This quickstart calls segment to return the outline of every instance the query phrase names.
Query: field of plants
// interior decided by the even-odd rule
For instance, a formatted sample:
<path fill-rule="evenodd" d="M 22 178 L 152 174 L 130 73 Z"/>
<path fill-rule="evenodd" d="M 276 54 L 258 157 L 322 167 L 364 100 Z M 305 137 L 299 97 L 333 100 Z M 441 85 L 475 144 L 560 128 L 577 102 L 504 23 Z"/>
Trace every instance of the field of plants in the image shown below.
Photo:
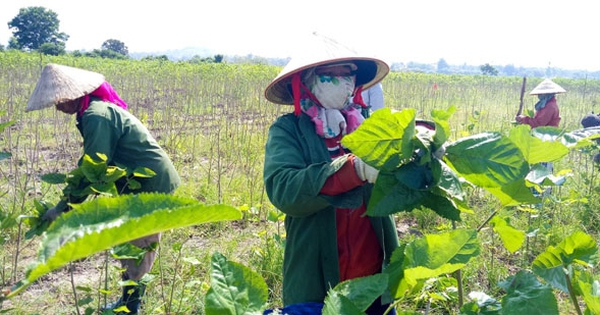
<path fill-rule="evenodd" d="M 241 218 L 233 220 L 215 220 L 165 230 L 148 288 L 143 314 L 236 314 L 216 311 L 214 301 L 206 297 L 216 293 L 211 273 L 226 260 L 240 273 L 254 272 L 266 285 L 266 301 L 250 294 L 249 299 L 260 306 L 253 313 L 268 307 L 281 307 L 281 268 L 285 236 L 282 214 L 270 204 L 263 188 L 263 159 L 268 127 L 280 115 L 294 110 L 291 106 L 275 105 L 266 101 L 262 92 L 281 69 L 266 65 L 120 60 L 80 57 L 56 57 L 8 51 L 0 53 L 0 126 L 5 126 L 0 134 L 0 287 L 9 288 L 28 276 L 27 269 L 38 257 L 42 236 L 31 235 L 27 217 L 32 217 L 42 202 L 57 203 L 62 187 L 42 180 L 44 174 L 71 172 L 81 154 L 81 138 L 75 126 L 75 118 L 50 109 L 25 113 L 25 106 L 43 67 L 50 62 L 101 72 L 130 106 L 129 110 L 144 122 L 175 163 L 184 182 L 174 196 L 192 199 L 204 205 L 228 205 L 241 211 Z M 427 267 L 430 272 L 407 281 L 415 275 L 405 268 L 402 286 L 409 292 L 396 295 L 397 309 L 401 314 L 514 314 L 510 310 L 534 314 L 600 314 L 600 275 L 594 268 L 600 236 L 600 208 L 598 166 L 593 164 L 592 155 L 598 151 L 592 146 L 575 145 L 562 157 L 554 162 L 554 174 L 565 179 L 537 204 L 519 205 L 508 203 L 476 185 L 465 189 L 465 206 L 471 210 L 460 213 L 461 221 L 452 221 L 427 208 L 395 213 L 401 242 L 415 254 L 424 242 L 438 242 L 448 248 L 447 241 L 469 239 L 443 265 Z M 386 107 L 398 110 L 413 109 L 417 117 L 427 119 L 440 118 L 432 110 L 456 110 L 443 120 L 448 124 L 448 143 L 479 134 L 492 132 L 505 137 L 517 128 L 513 122 L 518 107 L 522 77 L 508 77 L 443 75 L 393 72 L 383 80 Z M 106 299 L 115 300 L 120 294 L 118 265 L 105 250 L 64 264 L 53 272 L 44 272 L 17 295 L 1 302 L 0 314 L 93 314 Z M 587 113 L 600 111 L 600 81 L 552 78 L 568 92 L 557 97 L 562 117 L 562 132 L 571 133 L 580 128 L 580 120 Z M 525 95 L 525 112 L 532 110 L 537 97 Z M 518 292 L 544 297 L 537 301 L 521 300 Z M 544 78 L 527 78 L 528 92 Z M 563 271 L 575 286 L 561 278 Z M 405 251 L 404 264 L 411 257 Z M 523 284 L 515 290 L 514 282 Z"/>

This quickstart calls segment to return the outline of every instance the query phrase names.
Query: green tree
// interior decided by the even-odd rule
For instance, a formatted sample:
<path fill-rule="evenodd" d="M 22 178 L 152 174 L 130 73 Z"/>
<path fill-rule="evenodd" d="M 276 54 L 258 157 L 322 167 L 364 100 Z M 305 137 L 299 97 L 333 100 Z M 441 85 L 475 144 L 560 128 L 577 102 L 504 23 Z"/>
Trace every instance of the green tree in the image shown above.
<path fill-rule="evenodd" d="M 128 55 L 128 47 L 121 41 L 114 39 L 108 39 L 102 44 L 101 49 L 104 50 L 110 50 L 123 55 L 126 56 Z"/>
<path fill-rule="evenodd" d="M 164 55 L 156 56 L 150 55 L 142 58 L 141 60 L 149 61 L 153 60 L 166 61 L 170 61 L 168 57 L 169 56 L 162 54 Z"/>
<path fill-rule="evenodd" d="M 437 64 L 437 72 L 440 73 L 449 73 L 449 70 L 450 68 L 447 62 L 446 62 L 443 58 L 439 60 Z"/>
<path fill-rule="evenodd" d="M 109 59 L 120 59 L 118 60 L 128 59 L 128 57 L 112 50 L 106 49 L 101 49 L 103 50 L 97 49 L 95 49 L 91 52 L 87 52 L 86 51 L 85 56 L 90 57 L 97 57 Z"/>
<path fill-rule="evenodd" d="M 65 54 L 65 44 L 63 43 L 44 43 L 39 47 L 38 51 L 43 54 L 56 56 Z"/>
<path fill-rule="evenodd" d="M 481 72 L 485 75 L 496 76 L 498 75 L 498 70 L 496 69 L 488 63 L 484 64 L 486 65 L 481 65 L 480 68 Z"/>
<path fill-rule="evenodd" d="M 8 24 L 9 29 L 13 31 L 13 36 L 10 41 L 9 48 L 25 50 L 34 50 L 39 49 L 44 43 L 61 44 L 65 44 L 69 37 L 67 34 L 59 32 L 59 26 L 60 22 L 56 13 L 43 7 L 29 7 L 25 8 L 21 8 L 19 12 Z"/>

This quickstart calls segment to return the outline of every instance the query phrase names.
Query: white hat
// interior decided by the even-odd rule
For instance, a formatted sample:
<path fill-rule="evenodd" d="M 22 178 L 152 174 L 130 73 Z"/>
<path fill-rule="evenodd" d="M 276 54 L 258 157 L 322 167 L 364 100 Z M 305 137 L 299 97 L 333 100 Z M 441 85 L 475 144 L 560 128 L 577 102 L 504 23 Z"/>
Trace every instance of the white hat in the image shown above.
<path fill-rule="evenodd" d="M 357 68 L 356 73 L 356 88 L 362 85 L 364 90 L 381 81 L 389 72 L 389 65 L 383 61 L 375 58 L 360 56 L 353 50 L 345 46 L 340 44 L 334 40 L 316 33 L 313 33 L 309 41 L 304 48 L 308 48 L 309 52 L 292 57 L 288 63 L 274 80 L 269 84 L 265 90 L 265 97 L 270 101 L 274 103 L 286 105 L 294 105 L 294 100 L 291 91 L 291 79 L 294 74 L 315 67 L 330 64 L 348 62 L 355 64 Z"/>
<path fill-rule="evenodd" d="M 31 111 L 53 106 L 63 102 L 77 99 L 90 93 L 96 89 L 105 81 L 105 77 L 101 74 L 94 72 L 72 67 L 50 63 L 44 68 L 32 94 L 28 101 L 26 111 Z"/>
<path fill-rule="evenodd" d="M 550 94 L 554 94 L 565 93 L 566 91 L 565 89 L 560 86 L 549 79 L 545 79 L 532 90 L 529 94 L 531 95 Z"/>

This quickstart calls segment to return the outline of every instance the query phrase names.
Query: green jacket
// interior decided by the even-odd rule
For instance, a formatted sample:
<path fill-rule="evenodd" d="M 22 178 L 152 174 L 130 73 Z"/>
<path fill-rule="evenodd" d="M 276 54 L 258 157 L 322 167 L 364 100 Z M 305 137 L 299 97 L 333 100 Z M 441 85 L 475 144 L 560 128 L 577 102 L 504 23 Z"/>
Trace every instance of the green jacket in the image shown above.
<path fill-rule="evenodd" d="M 132 170 L 138 167 L 145 167 L 154 171 L 156 175 L 149 178 L 135 178 L 141 183 L 141 188 L 132 191 L 125 189 L 123 193 L 148 192 L 156 192 L 169 193 L 175 190 L 181 183 L 179 175 L 167 154 L 159 145 L 146 128 L 135 116 L 115 105 L 92 97 L 89 106 L 82 115 L 77 117 L 77 126 L 83 138 L 83 155 L 88 155 L 94 159 L 98 159 L 96 153 L 106 154 L 108 164 L 126 168 Z M 124 185 L 124 181 L 116 183 L 120 192 Z M 70 202 L 78 203 L 84 201 L 71 198 Z M 66 208 L 66 200 L 58 203 Z"/>
<path fill-rule="evenodd" d="M 372 185 L 366 184 L 341 195 L 333 196 L 322 195 L 320 192 L 327 178 L 341 168 L 347 159 L 347 155 L 332 160 L 323 139 L 316 134 L 314 124 L 307 115 L 303 114 L 297 117 L 293 114 L 288 114 L 279 118 L 269 129 L 269 135 L 266 145 L 264 175 L 266 191 L 273 205 L 286 214 L 285 225 L 287 234 L 284 257 L 283 284 L 283 301 L 285 305 L 308 302 L 323 302 L 328 290 L 336 285 L 340 280 L 337 245 L 336 220 L 336 208 L 357 208 L 370 197 Z M 384 264 L 388 264 L 392 252 L 399 246 L 395 225 L 392 217 L 369 217 L 384 251 Z"/>

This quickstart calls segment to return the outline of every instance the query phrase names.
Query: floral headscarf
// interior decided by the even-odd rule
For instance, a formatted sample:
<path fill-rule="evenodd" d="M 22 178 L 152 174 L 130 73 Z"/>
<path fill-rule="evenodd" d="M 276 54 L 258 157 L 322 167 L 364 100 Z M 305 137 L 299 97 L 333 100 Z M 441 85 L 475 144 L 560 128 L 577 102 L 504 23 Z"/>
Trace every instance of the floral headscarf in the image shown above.
<path fill-rule="evenodd" d="M 295 113 L 298 115 L 303 112 L 309 116 L 315 125 L 315 129 L 317 134 L 325 138 L 334 138 L 341 134 L 344 135 L 351 133 L 365 120 L 361 113 L 361 108 L 367 108 L 363 101 L 361 96 L 362 86 L 354 89 L 354 94 L 343 109 L 330 109 L 324 108 L 308 86 L 304 83 L 314 82 L 318 76 L 314 73 L 314 69 L 306 71 L 303 76 L 301 73 L 294 74 L 292 78 L 292 87 L 294 98 Z"/>

